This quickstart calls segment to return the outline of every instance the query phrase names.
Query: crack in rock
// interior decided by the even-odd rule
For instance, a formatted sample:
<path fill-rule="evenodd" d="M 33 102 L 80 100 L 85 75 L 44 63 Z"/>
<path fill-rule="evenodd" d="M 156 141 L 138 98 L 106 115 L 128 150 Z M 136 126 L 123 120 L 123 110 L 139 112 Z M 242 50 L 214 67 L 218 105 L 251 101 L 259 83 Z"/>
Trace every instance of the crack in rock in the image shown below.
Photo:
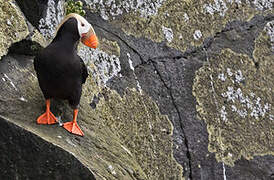
<path fill-rule="evenodd" d="M 95 26 L 112 35 L 117 38 L 123 43 L 131 50 L 138 55 L 141 61 L 141 62 L 145 62 L 145 60 L 144 60 L 139 52 L 128 44 L 127 42 L 118 35 L 113 32 L 110 31 L 96 24 L 92 24 Z"/>
<path fill-rule="evenodd" d="M 191 47 L 183 53 L 183 57 L 187 59 L 191 57 L 196 57 L 201 60 L 206 61 L 206 55 L 204 49 L 208 50 L 208 56 L 211 57 L 216 53 L 220 53 L 221 49 L 226 48 L 230 49 L 237 53 L 242 53 L 247 55 L 251 58 L 254 59 L 252 52 L 254 51 L 254 41 L 258 36 L 263 29 L 266 24 L 274 20 L 274 15 L 263 16 L 257 15 L 252 18 L 251 20 L 246 22 L 242 21 L 233 21 L 227 24 L 225 28 L 221 31 L 215 33 L 215 35 L 206 39 L 201 46 L 195 47 Z M 241 39 L 246 39 L 249 43 L 242 44 L 239 48 L 236 43 L 243 40 Z M 252 41 L 249 40 L 252 39 Z"/>
<path fill-rule="evenodd" d="M 168 91 L 171 98 L 171 100 L 173 104 L 174 108 L 175 108 L 179 118 L 180 129 L 182 130 L 183 136 L 181 137 L 184 137 L 184 144 L 187 149 L 186 153 L 187 159 L 188 157 L 189 174 L 189 179 L 192 179 L 192 169 L 191 165 L 192 159 L 191 161 L 191 156 L 188 143 L 188 139 L 187 139 L 185 131 L 183 127 L 184 126 L 182 122 L 183 122 L 179 109 L 175 101 L 174 97 L 172 93 L 172 90 L 168 86 L 162 76 L 156 65 L 154 65 L 158 62 L 156 62 L 151 59 L 149 59 L 148 62 L 151 62 L 154 68 L 154 69 L 157 73 L 159 77 L 159 78 Z M 184 175 L 186 170 L 186 167 L 183 167 L 184 169 Z"/>

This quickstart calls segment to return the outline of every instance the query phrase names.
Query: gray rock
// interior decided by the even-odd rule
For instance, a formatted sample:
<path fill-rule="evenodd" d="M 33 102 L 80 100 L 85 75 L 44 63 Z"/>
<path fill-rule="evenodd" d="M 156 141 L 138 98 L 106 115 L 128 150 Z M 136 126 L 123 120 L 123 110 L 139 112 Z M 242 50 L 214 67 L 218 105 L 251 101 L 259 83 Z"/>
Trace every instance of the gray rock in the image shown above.
<path fill-rule="evenodd" d="M 0 116 L 0 153 L 0 166 L 1 164 L 0 173 L 0 179 L 28 179 L 32 180 L 37 179 L 42 179 L 63 180 L 61 179 L 75 180 L 88 179 L 95 180 L 94 175 L 90 172 L 86 166 L 85 166 L 71 154 L 63 151 L 63 149 L 44 140 L 40 137 L 29 132 L 25 129 L 14 124 L 5 119 Z"/>

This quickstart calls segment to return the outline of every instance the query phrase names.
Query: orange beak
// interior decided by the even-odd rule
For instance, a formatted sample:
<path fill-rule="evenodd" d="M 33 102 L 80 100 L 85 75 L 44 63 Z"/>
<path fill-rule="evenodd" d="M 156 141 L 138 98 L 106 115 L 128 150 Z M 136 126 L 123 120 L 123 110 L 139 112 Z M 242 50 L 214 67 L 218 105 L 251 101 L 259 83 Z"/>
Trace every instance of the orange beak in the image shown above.
<path fill-rule="evenodd" d="M 93 30 L 91 28 L 89 32 L 82 35 L 81 40 L 82 43 L 87 46 L 95 49 L 97 48 L 99 43 L 98 44 L 98 39 Z"/>

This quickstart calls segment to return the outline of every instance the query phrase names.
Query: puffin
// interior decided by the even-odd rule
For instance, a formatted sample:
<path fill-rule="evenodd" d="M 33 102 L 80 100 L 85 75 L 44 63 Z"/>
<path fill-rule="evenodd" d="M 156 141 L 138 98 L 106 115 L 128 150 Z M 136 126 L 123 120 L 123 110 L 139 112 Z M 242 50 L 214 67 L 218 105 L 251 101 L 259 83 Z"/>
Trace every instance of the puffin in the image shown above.
<path fill-rule="evenodd" d="M 50 99 L 56 99 L 67 100 L 73 111 L 73 121 L 64 123 L 63 126 L 69 132 L 83 137 L 84 134 L 77 123 L 78 109 L 82 92 L 82 86 L 85 82 L 88 76 L 88 72 L 83 60 L 77 55 L 77 47 L 80 41 L 88 47 L 96 49 L 98 45 L 98 39 L 92 26 L 85 18 L 75 13 L 71 13 L 64 18 L 58 27 L 54 38 L 49 45 L 39 52 L 37 56 L 34 59 L 34 68 L 36 72 L 40 88 L 44 96 L 46 104 L 46 112 L 40 116 L 36 120 L 38 124 L 53 124 L 57 123 L 57 119 L 50 110 Z"/>

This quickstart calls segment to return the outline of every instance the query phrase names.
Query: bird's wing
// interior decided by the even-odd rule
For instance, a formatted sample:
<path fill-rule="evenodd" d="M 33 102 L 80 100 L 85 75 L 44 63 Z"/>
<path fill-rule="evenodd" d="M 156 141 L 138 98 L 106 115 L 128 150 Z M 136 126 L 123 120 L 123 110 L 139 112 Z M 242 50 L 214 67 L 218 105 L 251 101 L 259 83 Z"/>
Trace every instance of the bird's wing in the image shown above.
<path fill-rule="evenodd" d="M 88 71 L 86 66 L 83 60 L 78 56 L 80 60 L 81 67 L 82 71 L 82 84 L 84 84 L 85 83 L 88 76 Z"/>

